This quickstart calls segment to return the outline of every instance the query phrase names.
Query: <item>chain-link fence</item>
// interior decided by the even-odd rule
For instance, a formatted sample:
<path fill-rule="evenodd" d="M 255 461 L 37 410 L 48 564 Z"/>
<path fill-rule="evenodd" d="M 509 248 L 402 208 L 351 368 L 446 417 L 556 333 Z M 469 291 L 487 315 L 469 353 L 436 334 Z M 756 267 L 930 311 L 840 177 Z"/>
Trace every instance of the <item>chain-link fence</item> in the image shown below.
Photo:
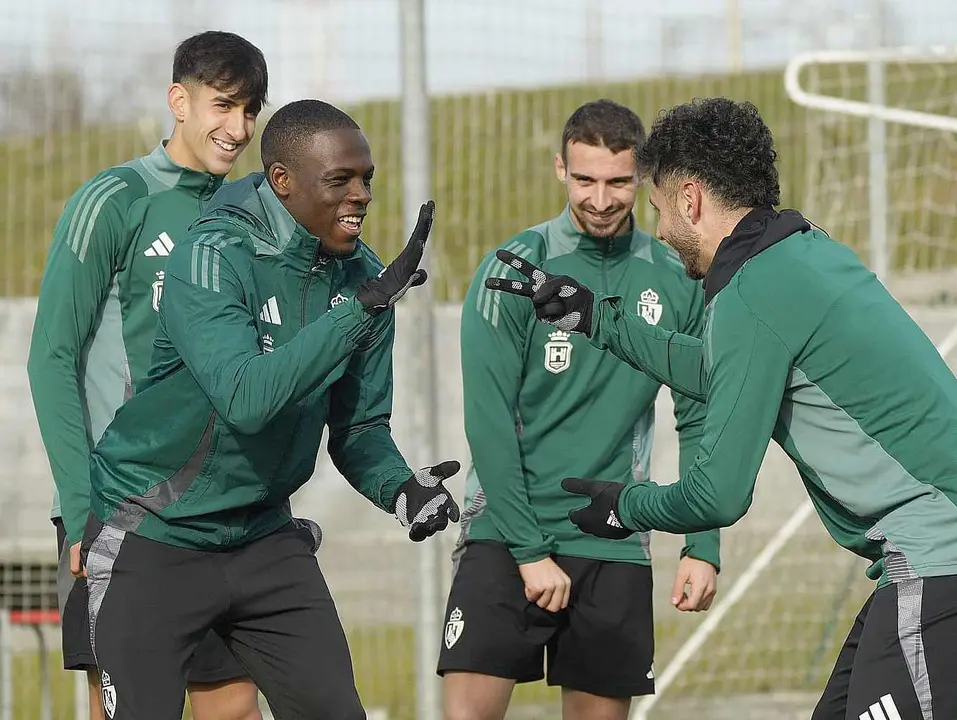
<path fill-rule="evenodd" d="M 403 157 L 425 152 L 437 216 L 431 243 L 431 282 L 437 303 L 432 348 L 411 342 L 419 316 L 401 308 L 396 356 L 396 409 L 393 425 L 401 449 L 416 457 L 423 444 L 423 358 L 434 351 L 437 370 L 429 382 L 440 414 L 427 446 L 439 457 L 469 461 L 462 425 L 457 306 L 483 254 L 520 230 L 558 214 L 565 199 L 551 167 L 566 117 L 581 103 L 605 95 L 633 107 L 649 126 L 660 109 L 698 96 L 719 95 L 754 101 L 773 129 L 779 153 L 784 204 L 806 209 L 815 221 L 866 255 L 871 234 L 867 198 L 867 121 L 806 109 L 788 99 L 782 77 L 783 66 L 798 51 L 863 48 L 872 42 L 867 0 L 700 0 L 680 6 L 607 0 L 427 0 L 424 48 L 428 94 L 428 148 L 403 144 L 401 15 L 405 0 L 236 0 L 227 6 L 212 3 L 49 0 L 6 4 L 0 12 L 0 278 L 2 468 L 0 472 L 0 608 L 12 611 L 53 609 L 53 529 L 48 520 L 52 484 L 33 416 L 24 367 L 36 294 L 53 226 L 68 197 L 89 175 L 149 151 L 169 132 L 165 93 L 174 45 L 192 32 L 214 27 L 239 32 L 263 48 L 270 66 L 271 102 L 259 124 L 280 104 L 303 97 L 325 98 L 350 110 L 370 138 L 377 169 L 365 239 L 389 260 L 406 240 Z M 806 717 L 853 615 L 869 590 L 861 563 L 834 547 L 813 518 L 805 522 L 689 661 L 653 711 L 653 717 Z M 319 557 L 349 634 L 362 700 L 391 720 L 420 716 L 417 637 L 439 638 L 443 617 L 422 618 L 423 587 L 443 599 L 452 565 L 447 560 L 454 530 L 441 539 L 442 560 L 435 572 L 423 576 L 422 553 L 434 552 L 434 544 L 411 545 L 394 521 L 354 494 L 321 453 L 315 478 L 293 498 L 297 512 L 321 522 L 325 538 Z M 892 269 L 947 268 L 955 260 L 953 137 L 895 128 L 888 132 L 893 227 Z M 773 448 L 764 465 L 750 514 L 725 534 L 721 593 L 729 590 L 803 503 L 803 489 L 786 460 Z M 32 615 L 7 616 L 25 621 L 12 629 L 9 662 L 0 661 L 0 707 L 25 720 L 43 712 Z M 957 25 L 957 11 L 946 2 L 883 0 L 882 43 L 890 45 L 944 43 Z M 658 670 L 662 671 L 705 618 L 681 615 L 666 605 L 680 539 L 661 533 L 655 536 Z M 936 112 L 954 112 L 954 66 L 888 71 L 888 94 L 898 101 Z M 653 467 L 659 483 L 674 479 L 678 462 L 669 400 L 662 394 Z M 75 703 L 70 677 L 58 669 L 56 626 L 44 630 L 53 687 L 52 717 L 71 717 Z M 513 717 L 554 717 L 555 692 L 537 683 L 516 691 Z M 838 67 L 817 72 L 815 86 L 846 97 L 864 97 L 862 69 Z M 937 343 L 945 340 L 953 321 L 947 311 L 924 311 L 919 317 Z M 255 142 L 242 157 L 234 176 L 259 168 Z M 652 227 L 643 196 L 635 209 L 641 225 Z M 461 478 L 452 485 L 461 499 Z"/>

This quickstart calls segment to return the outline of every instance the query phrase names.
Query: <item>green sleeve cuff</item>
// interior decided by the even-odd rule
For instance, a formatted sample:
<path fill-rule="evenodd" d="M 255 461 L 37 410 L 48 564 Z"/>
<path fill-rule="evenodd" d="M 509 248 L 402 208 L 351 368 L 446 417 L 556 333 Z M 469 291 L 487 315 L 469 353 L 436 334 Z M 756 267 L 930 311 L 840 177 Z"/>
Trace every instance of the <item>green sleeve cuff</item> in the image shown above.
<path fill-rule="evenodd" d="M 379 500 L 377 504 L 385 511 L 391 513 L 395 513 L 396 496 L 400 487 L 415 474 L 411 469 L 397 469 L 390 472 L 389 476 L 382 484 L 379 493 Z"/>
<path fill-rule="evenodd" d="M 517 564 L 521 565 L 539 561 L 551 555 L 553 547 L 553 540 L 548 538 L 538 545 L 533 546 L 513 547 L 509 547 L 509 550 Z"/>
<path fill-rule="evenodd" d="M 718 531 L 707 531 L 686 536 L 686 545 L 681 549 L 680 558 L 689 557 L 709 563 L 720 573 L 720 540 Z"/>
<path fill-rule="evenodd" d="M 349 301 L 340 304 L 326 313 L 330 318 L 335 326 L 342 332 L 346 339 L 356 348 L 360 346 L 364 338 L 375 325 L 375 318 L 364 310 L 363 305 L 353 298 Z"/>

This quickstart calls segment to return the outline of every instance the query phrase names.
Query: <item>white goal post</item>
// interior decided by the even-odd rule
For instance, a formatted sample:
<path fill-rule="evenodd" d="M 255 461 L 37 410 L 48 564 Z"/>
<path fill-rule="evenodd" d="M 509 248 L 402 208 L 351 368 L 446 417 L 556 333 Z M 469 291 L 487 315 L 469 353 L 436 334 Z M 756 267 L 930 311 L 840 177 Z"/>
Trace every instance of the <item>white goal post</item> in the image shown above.
<path fill-rule="evenodd" d="M 801 86 L 801 70 L 812 65 L 865 64 L 872 66 L 889 62 L 902 63 L 957 63 L 957 48 L 941 47 L 924 48 L 903 48 L 866 51 L 823 51 L 806 53 L 795 56 L 787 65 L 784 74 L 784 85 L 789 98 L 796 103 L 808 108 L 871 119 L 957 133 L 957 117 L 888 106 L 883 103 L 859 101 L 810 92 Z"/>
<path fill-rule="evenodd" d="M 893 124 L 957 134 L 957 117 L 896 106 L 886 100 L 885 68 L 889 65 L 909 66 L 957 64 L 957 48 L 945 46 L 880 48 L 858 51 L 817 51 L 796 55 L 787 65 L 784 74 L 785 90 L 792 101 L 805 108 L 867 120 L 868 166 L 868 191 L 870 214 L 870 268 L 885 282 L 891 272 L 890 259 L 893 250 L 888 244 L 888 156 L 885 124 Z M 809 90 L 801 85 L 802 71 L 808 68 L 834 67 L 851 67 L 856 65 L 866 67 L 866 100 L 837 97 Z"/>

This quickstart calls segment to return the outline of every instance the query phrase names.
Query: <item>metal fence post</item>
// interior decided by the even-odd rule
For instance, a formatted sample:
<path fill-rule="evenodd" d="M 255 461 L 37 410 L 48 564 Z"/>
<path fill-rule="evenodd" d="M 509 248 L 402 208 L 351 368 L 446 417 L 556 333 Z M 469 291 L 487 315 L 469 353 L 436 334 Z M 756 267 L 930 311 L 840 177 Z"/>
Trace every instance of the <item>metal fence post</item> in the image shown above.
<path fill-rule="evenodd" d="M 429 103 L 425 67 L 424 0 L 400 0 L 400 29 L 402 86 L 401 143 L 404 228 L 409 234 L 417 221 L 419 206 L 431 197 Z M 433 280 L 413 290 L 404 299 L 414 319 L 406 331 L 411 335 L 405 347 L 417 355 L 414 370 L 406 380 L 414 383 L 412 396 L 416 407 L 416 439 L 413 454 L 417 468 L 438 462 L 437 453 L 438 428 L 434 322 Z M 440 635 L 441 617 L 439 560 L 442 548 L 440 540 L 433 538 L 423 543 L 419 550 L 419 602 L 415 638 L 416 676 L 416 717 L 420 720 L 439 720 L 441 716 L 441 701 L 435 665 Z M 423 266 L 429 269 L 431 253 L 427 245 Z"/>

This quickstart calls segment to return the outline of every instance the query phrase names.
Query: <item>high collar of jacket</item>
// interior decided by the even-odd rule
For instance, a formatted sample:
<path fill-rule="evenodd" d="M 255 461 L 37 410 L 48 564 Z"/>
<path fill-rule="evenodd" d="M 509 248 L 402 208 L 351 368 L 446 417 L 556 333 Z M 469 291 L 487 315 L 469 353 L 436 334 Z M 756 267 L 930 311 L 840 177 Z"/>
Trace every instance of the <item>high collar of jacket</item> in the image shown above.
<path fill-rule="evenodd" d="M 233 183 L 226 184 L 215 194 L 205 215 L 211 220 L 227 218 L 233 221 L 240 221 L 256 239 L 257 254 L 282 254 L 296 266 L 308 269 L 318 265 L 324 265 L 331 261 L 348 261 L 362 259 L 359 247 L 349 256 L 327 256 L 322 252 L 321 240 L 307 231 L 291 214 L 276 195 L 262 172 L 255 172 Z"/>
<path fill-rule="evenodd" d="M 164 140 L 156 146 L 152 152 L 143 159 L 143 167 L 160 183 L 168 188 L 179 187 L 210 195 L 218 189 L 223 184 L 224 178 L 207 172 L 195 170 L 178 164 L 170 156 L 166 148 L 168 140 Z"/>
<path fill-rule="evenodd" d="M 560 232 L 562 239 L 570 244 L 575 250 L 579 254 L 599 260 L 606 260 L 620 257 L 624 258 L 633 254 L 633 244 L 645 238 L 637 230 L 634 216 L 630 214 L 628 220 L 630 227 L 629 231 L 610 238 L 601 238 L 590 235 L 578 229 L 574 222 L 570 206 L 566 205 L 564 210 L 557 220 L 557 228 Z"/>
<path fill-rule="evenodd" d="M 711 265 L 703 281 L 705 305 L 711 302 L 714 296 L 728 284 L 736 272 L 750 259 L 775 244 L 795 233 L 808 231 L 811 225 L 798 211 L 792 210 L 777 211 L 769 207 L 754 208 L 744 216 L 735 227 L 730 235 L 723 239 L 717 249 Z"/>

